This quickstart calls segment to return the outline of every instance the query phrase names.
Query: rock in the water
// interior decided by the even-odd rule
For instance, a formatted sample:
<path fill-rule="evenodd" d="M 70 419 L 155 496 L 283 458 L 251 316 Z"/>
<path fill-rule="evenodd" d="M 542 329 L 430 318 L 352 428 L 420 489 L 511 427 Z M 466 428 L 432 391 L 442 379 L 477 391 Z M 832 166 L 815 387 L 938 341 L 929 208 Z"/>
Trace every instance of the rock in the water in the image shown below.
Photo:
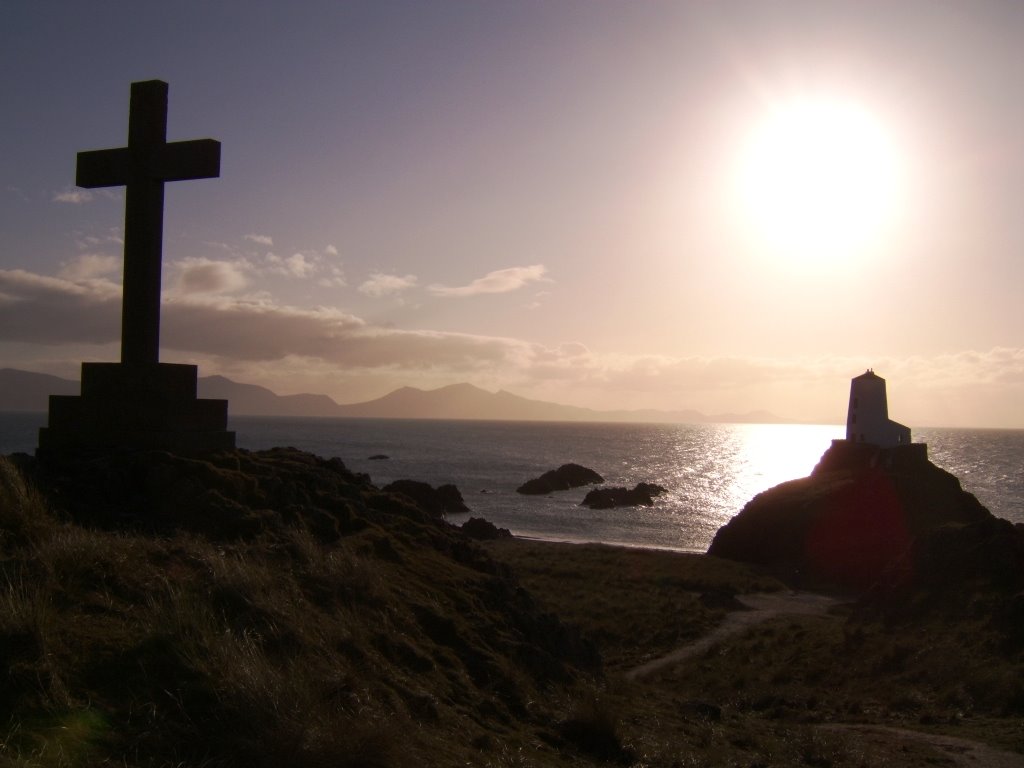
<path fill-rule="evenodd" d="M 509 538 L 513 535 L 507 528 L 500 528 L 483 518 L 470 517 L 460 528 L 462 532 L 471 538 L 479 540 L 492 540 L 502 538 Z"/>
<path fill-rule="evenodd" d="M 377 461 L 382 460 L 387 460 L 391 458 L 385 454 L 376 454 L 368 457 L 368 460 L 373 460 Z"/>
<path fill-rule="evenodd" d="M 589 491 L 581 503 L 581 505 L 594 509 L 605 509 L 621 507 L 649 506 L 653 505 L 652 495 L 648 489 L 648 484 L 639 484 L 631 490 L 623 487 L 600 488 Z"/>
<path fill-rule="evenodd" d="M 641 490 L 651 496 L 652 498 L 668 491 L 667 489 L 657 484 L 653 483 L 642 482 L 637 484 L 634 490 Z"/>
<path fill-rule="evenodd" d="M 387 492 L 402 494 L 411 500 L 424 511 L 436 517 L 442 517 L 447 514 L 465 512 L 469 510 L 456 486 L 451 484 L 444 484 L 435 489 L 426 482 L 404 479 L 392 482 L 382 489 Z"/>
<path fill-rule="evenodd" d="M 716 533 L 708 554 L 775 567 L 847 587 L 866 588 L 876 581 L 890 565 L 910 550 L 914 538 L 945 525 L 969 525 L 993 518 L 973 495 L 963 491 L 956 477 L 929 462 L 923 443 L 887 449 L 836 440 L 824 455 L 810 477 L 786 482 L 756 496 L 731 520 Z"/>
<path fill-rule="evenodd" d="M 540 495 L 560 490 L 565 490 L 589 484 L 605 482 L 603 478 L 597 472 L 577 464 L 571 463 L 560 466 L 558 469 L 546 472 L 538 478 L 531 479 L 516 489 L 518 493 L 529 495 Z"/>
<path fill-rule="evenodd" d="M 453 484 L 441 484 L 436 490 L 436 495 L 444 506 L 446 513 L 457 513 L 470 511 L 457 487 Z"/>

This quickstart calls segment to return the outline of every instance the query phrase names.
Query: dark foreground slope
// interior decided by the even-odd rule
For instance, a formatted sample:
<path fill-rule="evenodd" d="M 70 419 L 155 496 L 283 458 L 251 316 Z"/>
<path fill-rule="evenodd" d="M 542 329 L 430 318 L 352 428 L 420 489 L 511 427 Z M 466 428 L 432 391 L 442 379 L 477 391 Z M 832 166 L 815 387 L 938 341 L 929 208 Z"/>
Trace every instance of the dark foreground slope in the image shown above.
<path fill-rule="evenodd" d="M 257 453 L 238 451 L 195 460 L 154 452 L 60 463 L 0 458 L 0 564 L 3 570 L 0 651 L 8 674 L 0 687 L 1 765 L 124 765 L 367 766 L 487 764 L 499 748 L 574 753 L 557 732 L 557 705 L 599 665 L 595 650 L 536 604 L 479 546 L 400 496 L 383 493 L 341 464 L 287 448 Z"/>
<path fill-rule="evenodd" d="M 500 539 L 486 544 L 500 566 L 472 542 L 404 497 L 380 491 L 342 465 L 292 450 L 224 454 L 201 461 L 153 453 L 43 466 L 26 457 L 0 462 L 0 768 L 294 766 L 479 766 L 483 768 L 625 765 L 649 768 L 751 765 L 920 768 L 953 762 L 929 738 L 948 734 L 1024 753 L 1024 645 L 991 620 L 986 595 L 1005 603 L 1006 592 L 977 586 L 959 603 L 919 605 L 896 589 L 885 589 L 825 615 L 772 615 L 648 676 L 632 681 L 619 673 L 698 640 L 718 625 L 745 616 L 734 596 L 782 587 L 755 568 L 709 556 Z M 544 609 L 578 624 L 608 660 L 603 677 L 591 646 Z"/>

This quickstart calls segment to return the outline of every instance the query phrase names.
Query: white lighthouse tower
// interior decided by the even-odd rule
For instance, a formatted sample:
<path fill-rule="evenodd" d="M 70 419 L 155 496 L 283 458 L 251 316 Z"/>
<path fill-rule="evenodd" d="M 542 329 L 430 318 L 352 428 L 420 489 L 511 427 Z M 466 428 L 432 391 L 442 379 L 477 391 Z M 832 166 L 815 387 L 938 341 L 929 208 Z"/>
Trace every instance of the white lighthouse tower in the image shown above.
<path fill-rule="evenodd" d="M 889 419 L 888 414 L 886 388 L 885 380 L 870 370 L 852 379 L 847 422 L 846 439 L 851 442 L 870 444 L 885 448 L 908 444 L 912 441 L 910 428 Z"/>

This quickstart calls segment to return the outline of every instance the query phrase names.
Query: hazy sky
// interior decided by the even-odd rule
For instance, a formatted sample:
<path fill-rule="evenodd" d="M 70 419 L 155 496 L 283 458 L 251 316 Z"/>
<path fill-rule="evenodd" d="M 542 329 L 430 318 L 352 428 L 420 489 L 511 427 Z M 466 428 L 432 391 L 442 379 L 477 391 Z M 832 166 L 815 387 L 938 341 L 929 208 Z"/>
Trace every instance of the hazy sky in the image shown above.
<path fill-rule="evenodd" d="M 76 152 L 125 145 L 130 82 L 158 78 L 170 83 L 168 140 L 215 138 L 222 143 L 221 178 L 166 185 L 162 361 L 198 363 L 201 370 L 286 392 L 324 392 L 342 403 L 370 399 L 405 384 L 427 388 L 463 381 L 531 397 L 599 408 L 696 408 L 709 413 L 765 409 L 800 420 L 843 421 L 850 378 L 871 367 L 888 380 L 891 417 L 913 426 L 1024 426 L 1024 95 L 1024 2 L 628 2 L 621 0 L 211 2 L 0 1 L 0 365 L 77 377 L 80 360 L 118 360 L 123 192 L 74 187 Z"/>

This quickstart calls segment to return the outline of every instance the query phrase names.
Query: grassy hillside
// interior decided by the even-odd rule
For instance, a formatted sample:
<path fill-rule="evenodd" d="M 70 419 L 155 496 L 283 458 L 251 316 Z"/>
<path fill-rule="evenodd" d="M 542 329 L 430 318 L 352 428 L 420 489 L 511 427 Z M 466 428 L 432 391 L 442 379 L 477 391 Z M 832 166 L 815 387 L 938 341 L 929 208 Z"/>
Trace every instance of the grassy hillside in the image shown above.
<path fill-rule="evenodd" d="M 0 648 L 9 672 L 0 692 L 1 765 L 134 765 L 366 766 L 429 765 L 501 764 L 503 751 L 551 752 L 562 747 L 553 725 L 576 688 L 599 670 L 594 649 L 552 616 L 543 614 L 514 580 L 471 542 L 401 498 L 382 494 L 340 465 L 294 451 L 228 454 L 202 462 L 155 454 L 32 469 L 56 509 L 5 459 L 0 460 L 0 599 Z"/>
<path fill-rule="evenodd" d="M 949 735 L 1024 752 L 1024 642 L 1005 612 L 995 617 L 988 585 L 979 582 L 947 601 L 933 584 L 926 600 L 904 580 L 824 615 L 772 617 L 638 681 L 627 679 L 628 670 L 697 639 L 740 609 L 736 595 L 788 590 L 753 567 L 706 556 L 513 540 L 478 544 L 401 496 L 383 493 L 342 466 L 289 448 L 255 453 L 237 451 L 198 460 L 154 452 L 44 464 L 26 457 L 0 458 L 0 653 L 7 673 L 0 688 L 0 768 L 84 766 L 368 766 L 644 766 L 954 766 L 948 750 L 928 740 Z"/>

